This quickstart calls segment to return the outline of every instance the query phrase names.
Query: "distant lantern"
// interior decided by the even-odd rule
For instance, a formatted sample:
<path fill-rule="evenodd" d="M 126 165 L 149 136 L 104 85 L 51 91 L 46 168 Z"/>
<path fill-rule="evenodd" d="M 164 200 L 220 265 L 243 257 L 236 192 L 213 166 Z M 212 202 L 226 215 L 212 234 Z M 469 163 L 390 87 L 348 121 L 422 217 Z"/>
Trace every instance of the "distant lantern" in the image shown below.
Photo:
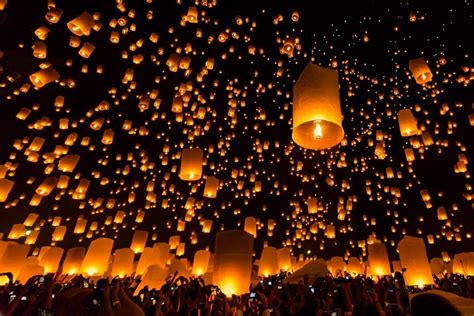
<path fill-rule="evenodd" d="M 418 84 L 423 84 L 428 82 L 432 80 L 433 74 L 432 74 L 430 69 L 426 62 L 425 58 L 424 57 L 420 57 L 420 58 L 410 60 L 409 63 L 409 68 L 413 76 Z"/>
<path fill-rule="evenodd" d="M 276 248 L 272 247 L 265 247 L 262 251 L 259 263 L 259 267 L 258 274 L 260 276 L 266 277 L 274 275 L 278 273 L 279 272 L 278 267 L 277 256 L 277 252 Z"/>
<path fill-rule="evenodd" d="M 219 185 L 219 181 L 216 177 L 210 176 L 206 178 L 206 180 L 204 190 L 204 197 L 210 198 L 214 198 L 217 196 L 217 192 Z"/>
<path fill-rule="evenodd" d="M 26 219 L 25 219 L 23 223 L 26 227 L 30 227 L 33 226 L 36 221 L 39 217 L 39 215 L 35 213 L 29 213 L 29 214 Z"/>
<path fill-rule="evenodd" d="M 189 22 L 190 23 L 197 23 L 198 21 L 198 11 L 197 7 L 193 6 L 191 6 L 190 8 L 189 6 L 187 13 L 185 17 L 185 21 Z"/>
<path fill-rule="evenodd" d="M 18 224 L 13 224 L 8 235 L 8 239 L 15 240 L 16 240 L 26 235 L 26 230 L 25 225 L 21 223 L 16 223 Z"/>
<path fill-rule="evenodd" d="M 370 270 L 372 275 L 378 276 L 391 275 L 390 266 L 387 250 L 384 243 L 376 242 L 375 243 L 368 245 L 368 259 L 370 266 Z"/>
<path fill-rule="evenodd" d="M 47 48 L 45 44 L 44 43 L 40 41 L 36 41 L 33 46 L 33 55 L 35 58 L 42 59 L 46 58 L 47 54 Z"/>
<path fill-rule="evenodd" d="M 55 81 L 55 80 L 59 79 L 60 75 L 59 74 L 53 67 L 48 67 L 50 68 L 43 69 L 29 76 L 30 81 L 32 82 L 35 87 L 40 88 L 51 82 Z"/>
<path fill-rule="evenodd" d="M 295 143 L 304 148 L 317 150 L 330 148 L 340 143 L 344 136 L 344 131 L 342 125 L 342 118 L 340 102 L 338 76 L 337 71 L 325 68 L 309 63 L 300 76 L 293 89 L 293 129 L 292 138 Z"/>
<path fill-rule="evenodd" d="M 135 230 L 133 236 L 130 248 L 136 253 L 140 253 L 144 250 L 148 237 L 148 233 L 147 231 L 139 230 Z"/>
<path fill-rule="evenodd" d="M 211 254 L 210 253 L 209 251 L 205 250 L 197 250 L 194 255 L 192 271 L 192 275 L 197 276 L 201 276 L 205 274 L 207 272 Z"/>
<path fill-rule="evenodd" d="M 257 237 L 257 228 L 256 219 L 253 217 L 246 217 L 245 219 L 244 226 L 244 230 L 249 233 L 255 238 Z"/>
<path fill-rule="evenodd" d="M 106 238 L 101 237 L 92 241 L 90 244 L 81 266 L 81 273 L 91 276 L 102 276 L 106 271 L 108 267 L 111 253 L 113 246 L 114 242 L 112 239 Z"/>
<path fill-rule="evenodd" d="M 181 180 L 192 181 L 199 180 L 202 174 L 203 152 L 200 148 L 189 148 L 187 149 L 183 149 L 181 156 L 181 163 L 179 176 Z"/>
<path fill-rule="evenodd" d="M 59 8 L 54 7 L 50 9 L 45 16 L 46 20 L 51 23 L 57 23 L 61 17 L 63 13 L 63 10 Z"/>
<path fill-rule="evenodd" d="M 87 12 L 83 12 L 83 13 L 69 22 L 67 24 L 68 29 L 75 35 L 80 36 L 85 35 L 89 35 L 90 31 L 94 25 L 95 21 L 92 15 L 91 15 Z"/>
<path fill-rule="evenodd" d="M 412 136 L 417 134 L 418 132 L 417 121 L 410 109 L 403 109 L 398 112 L 398 120 L 401 136 L 406 137 Z"/>
<path fill-rule="evenodd" d="M 237 230 L 233 230 L 216 233 L 215 250 L 213 270 L 213 284 L 219 287 L 226 296 L 237 295 L 241 295 L 249 293 L 252 268 L 253 242 L 253 236 L 245 231 Z"/>
<path fill-rule="evenodd" d="M 409 236 L 405 236 L 398 244 L 397 248 L 399 253 L 401 265 L 405 270 L 404 276 L 406 284 L 410 286 L 421 286 L 434 284 L 428 259 L 425 246 L 423 239 Z"/>

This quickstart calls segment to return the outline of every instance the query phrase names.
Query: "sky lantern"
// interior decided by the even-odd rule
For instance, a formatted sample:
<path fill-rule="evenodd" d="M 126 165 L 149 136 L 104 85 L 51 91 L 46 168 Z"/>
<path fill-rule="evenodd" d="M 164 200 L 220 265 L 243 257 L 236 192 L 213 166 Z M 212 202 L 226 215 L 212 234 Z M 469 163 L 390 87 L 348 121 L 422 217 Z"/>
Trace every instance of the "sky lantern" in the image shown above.
<path fill-rule="evenodd" d="M 434 283 L 431 273 L 431 270 L 427 256 L 425 245 L 423 239 L 409 236 L 405 236 L 398 244 L 397 248 L 399 253 L 401 266 L 406 269 L 404 276 L 406 284 L 410 286 L 417 286 L 421 287 L 425 285 L 430 285 Z"/>
<path fill-rule="evenodd" d="M 52 67 L 48 67 L 48 68 L 40 70 L 37 72 L 30 75 L 29 78 L 35 87 L 40 88 L 56 80 L 60 77 L 59 73 Z"/>
<path fill-rule="evenodd" d="M 89 35 L 90 32 L 95 23 L 94 17 L 87 12 L 84 12 L 66 24 L 68 28 L 74 35 L 78 36 Z"/>
<path fill-rule="evenodd" d="M 135 253 L 132 249 L 128 248 L 122 248 L 114 251 L 112 266 L 111 274 L 112 278 L 118 276 L 122 278 L 130 275 L 134 272 L 133 271 L 134 257 Z"/>
<path fill-rule="evenodd" d="M 380 242 L 376 242 L 368 245 L 368 261 L 370 265 L 371 274 L 375 276 L 391 275 L 390 264 L 387 251 L 385 244 Z"/>
<path fill-rule="evenodd" d="M 13 188 L 14 182 L 10 180 L 2 178 L 1 180 L 0 178 L 0 202 L 5 202 L 12 188 Z"/>
<path fill-rule="evenodd" d="M 216 233 L 214 262 L 213 275 L 213 283 L 220 288 L 223 293 L 227 296 L 236 295 L 242 295 L 249 292 L 252 265 L 253 243 L 253 239 L 252 235 L 244 231 L 236 230 L 231 230 L 227 231 Z"/>
<path fill-rule="evenodd" d="M 136 270 L 136 274 L 139 275 L 143 275 L 146 271 L 149 266 L 154 265 L 159 265 L 164 267 L 164 265 L 160 263 L 160 249 L 156 247 L 146 247 L 143 251 L 137 264 Z"/>
<path fill-rule="evenodd" d="M 293 129 L 292 138 L 295 143 L 304 148 L 318 150 L 330 148 L 340 143 L 344 136 L 344 131 L 342 125 L 342 117 L 340 104 L 338 75 L 336 70 L 328 69 L 309 63 L 303 71 L 296 83 L 293 89 Z"/>
<path fill-rule="evenodd" d="M 16 244 L 18 243 L 8 242 L 3 252 L 3 256 L 0 259 L 0 272 L 11 272 L 16 280 L 20 272 L 22 265 L 23 265 L 30 250 L 30 247 L 26 245 Z"/>
<path fill-rule="evenodd" d="M 354 275 L 356 276 L 362 273 L 362 266 L 360 262 L 359 258 L 355 257 L 349 257 L 346 269 L 346 271 L 352 275 L 353 277 Z"/>
<path fill-rule="evenodd" d="M 291 255 L 290 250 L 290 249 L 286 247 L 282 247 L 277 250 L 277 254 L 278 272 L 281 271 L 292 271 Z"/>
<path fill-rule="evenodd" d="M 195 181 L 200 179 L 202 174 L 202 170 L 203 154 L 202 150 L 198 148 L 188 148 L 183 150 L 181 154 L 181 163 L 179 175 L 180 179 L 187 181 Z"/>
<path fill-rule="evenodd" d="M 465 276 L 473 276 L 474 274 L 474 252 L 462 252 L 464 253 L 460 253 L 456 254 L 452 260 L 453 266 L 453 272 L 459 274 L 461 274 Z"/>
<path fill-rule="evenodd" d="M 277 256 L 277 252 L 276 248 L 272 247 L 265 247 L 262 251 L 260 258 L 259 264 L 259 268 L 258 272 L 259 276 L 267 277 L 273 275 L 277 274 L 279 272 L 278 265 Z"/>
<path fill-rule="evenodd" d="M 140 253 L 143 252 L 144 248 L 145 248 L 148 237 L 148 233 L 147 231 L 139 230 L 135 230 L 133 236 L 130 248 L 136 253 Z"/>
<path fill-rule="evenodd" d="M 44 267 L 44 272 L 47 273 L 56 273 L 58 269 L 61 260 L 64 252 L 64 249 L 59 247 L 50 247 L 50 248 L 46 250 L 46 251 L 39 261 L 39 264 Z"/>
<path fill-rule="evenodd" d="M 8 239 L 15 240 L 16 240 L 26 235 L 26 230 L 25 225 L 21 223 L 16 223 L 18 224 L 13 224 L 8 235 Z"/>
<path fill-rule="evenodd" d="M 216 198 L 217 196 L 217 191 L 219 187 L 219 181 L 216 177 L 210 176 L 206 178 L 206 180 L 204 190 L 204 194 L 203 192 L 204 197 L 211 198 Z"/>
<path fill-rule="evenodd" d="M 67 250 L 66 255 L 64 261 L 62 265 L 62 274 L 74 275 L 75 274 L 79 273 L 82 263 L 83 260 L 85 256 L 86 250 L 84 247 L 75 247 Z"/>
<path fill-rule="evenodd" d="M 245 219 L 244 226 L 244 230 L 254 236 L 255 239 L 257 236 L 257 228 L 256 219 L 253 217 L 246 217 Z"/>
<path fill-rule="evenodd" d="M 425 58 L 424 57 L 420 57 L 420 58 L 413 59 L 409 61 L 409 68 L 412 74 L 415 79 L 417 84 L 424 84 L 431 81 L 433 76 L 429 67 L 426 62 Z"/>
<path fill-rule="evenodd" d="M 85 275 L 94 276 L 100 276 L 104 274 L 108 267 L 111 254 L 114 242 L 112 239 L 102 237 L 92 241 L 83 260 L 80 271 Z"/>
<path fill-rule="evenodd" d="M 192 275 L 197 276 L 201 276 L 205 274 L 207 272 L 211 254 L 208 250 L 197 250 L 194 255 L 192 271 Z"/>
<path fill-rule="evenodd" d="M 344 275 L 344 271 L 346 270 L 346 265 L 342 257 L 338 256 L 334 256 L 336 257 L 332 257 L 328 262 L 327 260 L 327 266 L 329 270 L 333 277 L 342 276 Z"/>
<path fill-rule="evenodd" d="M 415 135 L 418 133 L 417 121 L 410 109 L 403 109 L 398 112 L 398 120 L 400 132 L 403 137 L 407 137 Z"/>

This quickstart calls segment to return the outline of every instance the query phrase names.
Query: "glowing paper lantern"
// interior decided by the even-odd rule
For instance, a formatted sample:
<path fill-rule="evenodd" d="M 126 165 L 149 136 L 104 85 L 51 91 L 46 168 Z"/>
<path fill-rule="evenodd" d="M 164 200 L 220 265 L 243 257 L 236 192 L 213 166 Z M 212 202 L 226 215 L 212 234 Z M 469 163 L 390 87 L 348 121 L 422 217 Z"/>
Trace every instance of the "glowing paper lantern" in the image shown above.
<path fill-rule="evenodd" d="M 0 257 L 0 272 L 11 272 L 16 280 L 30 250 L 30 246 L 18 244 L 13 242 L 6 243 L 6 246 L 1 259 Z"/>
<path fill-rule="evenodd" d="M 25 264 L 21 269 L 18 276 L 17 281 L 23 284 L 24 284 L 31 278 L 38 275 L 42 275 L 46 273 L 44 267 L 38 264 Z"/>
<path fill-rule="evenodd" d="M 342 257 L 336 256 L 337 257 L 333 257 L 327 262 L 327 266 L 329 270 L 334 277 L 339 276 L 343 276 L 346 269 L 346 267 L 345 262 L 344 262 Z"/>
<path fill-rule="evenodd" d="M 405 236 L 398 244 L 397 248 L 399 253 L 401 266 L 406 269 L 404 275 L 406 284 L 410 286 L 420 286 L 434 284 L 424 242 L 422 238 L 418 238 L 409 236 Z"/>
<path fill-rule="evenodd" d="M 356 275 L 362 274 L 362 266 L 360 262 L 359 258 L 355 257 L 350 257 L 347 264 L 346 269 L 346 271 L 352 275 Z"/>
<path fill-rule="evenodd" d="M 50 68 L 43 69 L 29 76 L 30 81 L 32 82 L 35 87 L 40 88 L 46 85 L 47 84 L 59 79 L 60 75 L 59 74 L 53 67 L 48 67 Z"/>
<path fill-rule="evenodd" d="M 131 275 L 133 272 L 134 256 L 135 254 L 133 250 L 129 248 L 123 248 L 115 250 L 113 257 L 113 261 L 112 265 L 111 276 L 114 277 L 118 276 L 122 278 Z"/>
<path fill-rule="evenodd" d="M 403 109 L 398 112 L 398 121 L 401 135 L 404 137 L 407 137 L 415 135 L 418 133 L 417 121 L 410 109 Z"/>
<path fill-rule="evenodd" d="M 138 296 L 141 290 L 146 286 L 150 289 L 160 289 L 164 283 L 169 274 L 167 270 L 162 267 L 158 265 L 152 265 L 146 270 L 142 278 L 140 283 L 135 290 L 134 295 Z"/>
<path fill-rule="evenodd" d="M 5 202 L 12 188 L 13 188 L 14 182 L 10 180 L 1 178 L 3 179 L 0 179 L 0 202 Z"/>
<path fill-rule="evenodd" d="M 75 248 L 70 248 L 66 253 L 66 254 L 62 267 L 62 274 L 75 275 L 73 274 L 79 273 L 82 263 L 83 260 L 85 256 L 86 250 L 84 247 L 73 247 Z"/>
<path fill-rule="evenodd" d="M 64 252 L 64 249 L 57 247 L 49 247 L 39 261 L 39 264 L 44 267 L 44 272 L 47 273 L 56 273 L 60 263 L 62 256 Z"/>
<path fill-rule="evenodd" d="M 143 251 L 137 264 L 136 271 L 136 275 L 142 275 L 145 273 L 149 266 L 154 265 L 160 265 L 158 266 L 164 267 L 165 265 L 160 262 L 160 249 L 156 247 L 150 248 L 152 247 L 146 247 Z M 165 263 L 166 265 L 166 260 Z"/>
<path fill-rule="evenodd" d="M 190 148 L 188 149 L 183 149 L 181 156 L 181 162 L 180 171 L 179 175 L 180 179 L 188 181 L 195 181 L 200 179 L 202 174 L 202 169 L 203 153 L 201 149 L 197 148 Z"/>
<path fill-rule="evenodd" d="M 67 155 L 61 158 L 58 163 L 58 170 L 62 171 L 63 172 L 73 172 L 76 166 L 80 159 L 79 155 L 74 154 L 72 155 Z"/>
<path fill-rule="evenodd" d="M 65 226 L 56 226 L 54 231 L 52 235 L 52 240 L 55 241 L 62 241 L 66 233 L 67 227 Z"/>
<path fill-rule="evenodd" d="M 249 292 L 252 265 L 253 243 L 253 236 L 245 231 L 235 230 L 216 233 L 213 275 L 213 284 L 217 285 L 226 296 L 237 295 L 241 295 Z"/>
<path fill-rule="evenodd" d="M 244 226 L 244 230 L 249 233 L 256 238 L 257 236 L 257 230 L 256 219 L 253 217 L 246 217 L 245 219 Z"/>
<path fill-rule="evenodd" d="M 219 181 L 216 177 L 210 176 L 206 179 L 204 190 L 204 194 L 203 195 L 208 198 L 216 198 L 219 185 Z"/>
<path fill-rule="evenodd" d="M 139 230 L 135 230 L 132 240 L 130 248 L 136 253 L 140 253 L 144 250 L 147 240 L 148 236 L 148 232 L 147 231 Z"/>
<path fill-rule="evenodd" d="M 293 130 L 292 137 L 294 142 L 300 146 L 309 149 L 326 149 L 334 146 L 340 143 L 344 136 L 342 124 L 342 117 L 340 105 L 338 76 L 337 71 L 325 68 L 309 63 L 300 76 L 293 89 Z"/>
<path fill-rule="evenodd" d="M 277 250 L 277 255 L 278 271 L 292 271 L 292 267 L 290 249 L 286 247 L 281 248 Z"/>
<path fill-rule="evenodd" d="M 90 31 L 94 25 L 95 21 L 92 15 L 91 15 L 87 12 L 83 12 L 83 13 L 67 23 L 67 27 L 75 36 L 89 35 Z"/>
<path fill-rule="evenodd" d="M 423 56 L 419 58 L 415 59 L 409 61 L 409 68 L 413 76 L 418 84 L 423 84 L 428 82 L 432 80 L 433 74 L 432 74 L 430 69 L 425 60 Z"/>
<path fill-rule="evenodd" d="M 205 274 L 207 271 L 211 254 L 210 253 L 209 251 L 205 250 L 199 250 L 195 252 L 193 262 L 192 275 L 196 276 L 200 276 Z"/>
<path fill-rule="evenodd" d="M 114 242 L 112 239 L 102 237 L 94 240 L 91 242 L 82 263 L 80 272 L 86 275 L 93 276 L 102 276 L 107 269 L 109 264 L 110 257 Z"/>
<path fill-rule="evenodd" d="M 465 276 L 473 276 L 474 274 L 474 252 L 464 252 L 455 255 L 452 261 L 453 265 L 453 272 L 459 274 L 461 274 Z"/>
<path fill-rule="evenodd" d="M 445 265 L 442 259 L 440 258 L 432 258 L 430 261 L 430 265 L 432 274 L 437 275 L 438 275 L 442 274 L 445 270 Z"/>
<path fill-rule="evenodd" d="M 390 275 L 391 273 L 389 260 L 387 250 L 385 244 L 378 242 L 368 245 L 368 261 L 370 266 L 371 274 L 375 276 L 379 276 Z"/>
<path fill-rule="evenodd" d="M 163 267 L 167 264 L 169 256 L 170 249 L 170 245 L 166 243 L 155 243 L 153 246 L 153 248 L 155 248 L 159 249 L 159 253 L 158 264 Z"/>
<path fill-rule="evenodd" d="M 267 247 L 262 250 L 262 251 L 259 263 L 259 267 L 258 274 L 260 276 L 268 277 L 268 276 L 277 274 L 279 272 L 278 267 L 277 256 L 277 252 L 276 248 L 272 247 Z"/>
<path fill-rule="evenodd" d="M 19 223 L 17 224 L 13 224 L 11 229 L 8 235 L 8 239 L 16 240 L 22 237 L 26 234 L 26 229 L 24 225 Z"/>

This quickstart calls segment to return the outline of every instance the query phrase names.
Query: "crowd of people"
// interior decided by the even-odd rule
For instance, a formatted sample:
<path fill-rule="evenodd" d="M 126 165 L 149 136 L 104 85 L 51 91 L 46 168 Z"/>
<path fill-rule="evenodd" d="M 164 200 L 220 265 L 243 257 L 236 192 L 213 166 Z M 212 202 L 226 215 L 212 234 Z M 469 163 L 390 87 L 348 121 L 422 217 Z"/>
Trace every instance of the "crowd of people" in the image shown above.
<path fill-rule="evenodd" d="M 95 281 L 81 276 L 60 276 L 51 274 L 33 277 L 24 284 L 12 282 L 13 276 L 7 273 L 10 282 L 0 288 L 0 316 L 55 315 L 102 315 L 106 316 L 119 315 L 152 315 L 156 316 L 173 315 L 266 315 L 365 316 L 380 315 L 393 316 L 410 315 L 414 316 L 425 315 L 463 315 L 449 301 L 424 289 L 406 287 L 401 273 L 375 280 L 361 276 L 329 276 L 316 278 L 312 281 L 306 276 L 296 284 L 285 283 L 286 273 L 263 279 L 246 295 L 227 297 L 215 286 L 205 284 L 202 278 L 187 278 L 171 275 L 160 289 L 144 288 L 137 293 L 133 293 L 140 280 L 131 278 L 100 279 Z M 468 298 L 474 298 L 473 279 L 451 274 L 436 279 L 435 288 Z M 416 292 L 423 292 L 413 298 L 408 298 Z"/>

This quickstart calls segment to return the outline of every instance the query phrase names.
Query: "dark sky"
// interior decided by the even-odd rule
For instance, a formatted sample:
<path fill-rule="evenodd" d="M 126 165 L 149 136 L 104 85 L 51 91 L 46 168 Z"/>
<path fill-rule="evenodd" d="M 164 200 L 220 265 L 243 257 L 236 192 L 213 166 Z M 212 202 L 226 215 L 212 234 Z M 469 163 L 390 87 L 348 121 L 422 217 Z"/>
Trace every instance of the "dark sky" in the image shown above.
<path fill-rule="evenodd" d="M 62 225 L 69 227 L 65 239 L 56 245 L 63 247 L 87 245 L 90 240 L 71 233 L 79 214 L 102 227 L 106 217 L 122 210 L 127 212 L 126 227 L 111 225 L 98 230 L 96 234 L 116 238 L 116 247 L 128 247 L 135 228 L 157 233 L 159 242 L 176 233 L 177 222 L 185 217 L 184 205 L 188 196 L 203 202 L 184 231 L 178 233 L 186 244 L 186 256 L 191 257 L 195 250 L 213 246 L 215 231 L 240 227 L 248 215 L 263 220 L 273 219 L 278 223 L 274 235 L 268 238 L 265 224 L 254 246 L 258 252 L 264 242 L 277 247 L 293 236 L 300 225 L 308 231 L 310 222 L 334 223 L 339 231 L 335 240 L 325 239 L 323 230 L 293 248 L 295 255 L 311 249 L 313 254 L 327 258 L 350 251 L 351 255 L 361 255 L 356 243 L 375 232 L 378 239 L 385 239 L 391 256 L 395 258 L 395 246 L 403 233 L 414 236 L 439 235 L 435 245 L 427 245 L 430 256 L 439 256 L 441 251 L 458 252 L 472 249 L 473 242 L 465 237 L 474 230 L 473 204 L 465 198 L 470 194 L 472 163 L 465 173 L 454 173 L 454 166 L 462 153 L 472 162 L 472 132 L 468 117 L 473 111 L 473 87 L 455 81 L 459 76 L 473 74 L 473 43 L 469 31 L 473 29 L 473 7 L 470 1 L 331 1 L 316 4 L 311 1 L 246 1 L 220 0 L 215 7 L 197 6 L 203 19 L 196 24 L 179 25 L 182 16 L 193 3 L 185 1 L 181 4 L 171 1 L 127 1 L 127 10 L 121 13 L 112 1 L 55 1 L 65 11 L 58 24 L 50 24 L 43 18 L 47 11 L 47 1 L 27 0 L 10 0 L 0 17 L 0 48 L 3 52 L 0 95 L 1 100 L 0 163 L 19 163 L 16 172 L 8 178 L 16 183 L 6 203 L 0 205 L 0 230 L 7 236 L 12 224 L 22 222 L 31 211 L 46 220 L 36 245 L 49 245 L 53 229 L 47 217 L 62 216 Z M 305 151 L 291 141 L 291 97 L 293 84 L 311 57 L 316 64 L 338 69 L 344 128 L 348 144 L 322 152 Z M 38 185 L 47 177 L 61 175 L 57 168 L 48 176 L 42 158 L 36 163 L 27 162 L 24 150 L 35 136 L 47 139 L 40 154 L 51 152 L 73 132 L 79 135 L 67 154 L 81 154 L 81 159 L 71 176 L 68 190 L 56 189 L 36 207 L 28 205 Z M 216 200 L 202 198 L 204 181 L 199 181 L 197 191 L 171 171 L 173 164 L 179 169 L 179 159 L 172 158 L 181 151 L 180 144 L 204 149 L 207 161 L 202 174 L 219 178 L 222 184 Z M 37 39 L 33 32 L 43 24 L 52 29 L 45 42 L 48 49 L 47 59 L 61 75 L 61 80 L 74 79 L 74 89 L 55 83 L 17 95 L 12 92 L 29 81 L 28 76 L 39 69 L 40 60 L 33 57 L 31 47 Z M 188 138 L 191 127 L 177 121 L 170 109 L 177 86 L 194 80 L 194 92 L 206 100 L 205 105 L 194 95 L 183 115 L 192 117 L 192 102 L 198 102 L 207 109 L 205 121 L 193 120 L 203 130 L 207 119 L 210 129 L 193 139 Z M 406 163 L 403 149 L 411 147 L 409 140 L 400 136 L 396 114 L 402 108 L 410 108 L 434 139 L 436 144 L 415 150 L 417 158 L 410 166 Z M 102 29 L 80 39 L 97 47 L 89 59 L 82 58 L 68 44 L 71 33 L 65 24 L 84 11 L 99 12 Z M 171 73 L 165 63 L 170 54 L 189 43 L 197 53 L 191 55 L 193 72 L 187 78 L 182 70 Z M 424 55 L 434 75 L 433 81 L 426 86 L 417 85 L 408 73 L 408 60 Z M 118 44 L 110 43 L 110 20 L 126 17 L 129 9 L 135 9 L 135 18 L 127 18 L 126 28 L 133 22 L 138 30 L 121 36 Z M 138 96 L 159 89 L 160 107 L 138 111 Z M 369 139 L 375 141 L 375 130 L 384 131 L 387 156 L 384 160 L 376 160 Z M 280 53 L 278 39 L 287 37 L 300 40 L 301 46 L 291 58 Z M 70 189 L 75 189 L 80 178 L 91 180 L 85 200 L 72 200 Z M 317 197 L 325 209 L 316 216 L 309 216 L 304 203 L 308 197 Z M 357 202 L 343 220 L 337 220 L 337 202 L 356 198 Z M 146 136 L 132 135 L 121 128 L 124 119 L 132 121 L 134 129 L 144 125 L 150 133 Z M 199 83 L 195 79 L 209 56 L 216 59 L 215 68 Z M 207 41 L 210 34 L 216 37 L 227 29 L 238 34 L 238 38 L 229 37 L 225 43 Z M 147 181 L 155 181 L 156 203 L 145 203 Z M 40 106 L 23 122 L 14 117 L 22 107 L 32 108 L 36 103 Z M 105 147 L 100 141 L 106 127 L 115 131 L 114 144 Z M 135 89 L 121 82 L 126 68 L 134 68 Z M 124 50 L 144 57 L 139 66 L 121 57 Z M 39 130 L 27 128 L 43 117 L 51 118 L 52 125 Z M 202 234 L 199 218 L 214 220 L 211 234 Z M 228 115 L 229 99 L 238 100 L 235 125 Z M 57 129 L 61 118 L 79 122 L 76 128 Z M 251 174 L 262 182 L 263 192 L 252 194 Z M 107 120 L 100 131 L 94 131 L 88 126 L 96 117 Z M 429 190 L 433 206 L 428 210 L 419 193 L 424 189 Z M 436 209 L 446 207 L 450 222 L 436 220 Z M 380 178 L 388 166 L 401 174 L 401 178 Z M 162 148 L 170 145 L 169 164 L 162 167 Z M 65 96 L 65 106 L 59 110 L 53 106 L 57 95 Z M 21 151 L 13 148 L 14 140 L 27 138 L 27 144 Z M 146 211 L 145 222 L 133 223 L 137 210 Z M 79 145 L 83 136 L 90 137 L 95 150 Z M 110 110 L 93 111 L 103 99 L 110 103 Z M 459 232 L 462 242 L 448 241 L 444 235 Z M 403 196 L 394 200 L 389 188 L 400 188 Z M 270 142 L 269 150 L 257 153 L 258 143 Z M 159 42 L 155 45 L 147 39 L 152 32 L 159 34 Z M 147 161 L 155 162 L 155 166 L 143 172 L 139 168 Z M 349 165 L 338 169 L 336 163 L 343 155 Z M 248 17 L 249 23 L 237 25 L 235 16 Z M 131 52 L 130 45 L 144 39 L 144 45 Z M 130 190 L 137 194 L 134 203 L 126 203 Z M 116 199 L 116 205 L 110 209 L 105 207 L 107 199 Z M 238 179 L 231 178 L 232 169 L 243 170 Z M 291 13 L 299 11 L 300 21 L 291 22 Z M 197 233 L 198 244 L 190 244 L 191 232 Z M 285 73 L 281 78 L 276 76 L 279 61 Z M 92 205 L 101 197 L 105 202 L 95 210 Z M 303 171 L 295 173 L 297 161 L 304 163 Z M 162 199 L 169 199 L 170 208 L 162 209 Z M 249 44 L 257 48 L 256 55 L 248 54 Z M 335 179 L 336 186 L 326 184 L 326 177 Z M 302 212 L 295 213 L 294 202 L 299 202 Z M 417 21 L 409 22 L 410 11 L 416 14 Z M 273 20 L 280 14 L 285 18 L 277 25 Z M 99 185 L 102 177 L 110 179 L 108 185 Z M 145 19 L 148 10 L 154 11 L 152 20 Z M 95 71 L 99 64 L 105 72 L 99 76 Z M 440 110 L 445 102 L 450 110 L 444 114 Z M 196 37 L 196 28 L 202 29 L 203 38 Z M 250 190 L 250 197 L 235 196 L 244 192 Z M 127 176 L 120 172 L 127 166 L 131 169 Z M 88 65 L 88 73 L 80 73 L 83 65 Z M 244 183 L 244 190 L 236 189 L 240 180 Z M 341 190 L 343 179 L 351 186 Z M 74 62 L 71 67 L 64 65 L 69 58 Z M 127 153 L 133 153 L 133 161 L 127 161 Z M 209 144 L 215 147 L 214 154 L 208 151 Z M 31 176 L 36 179 L 31 185 L 26 183 Z M 372 196 L 368 196 L 366 186 L 371 186 Z M 439 63 L 442 57 L 448 61 L 444 66 Z M 118 89 L 116 94 L 109 93 L 112 87 Z M 448 140 L 447 148 L 439 143 Z M 368 224 L 373 217 L 377 225 Z M 161 63 L 151 62 L 155 56 Z M 453 133 L 447 130 L 454 123 Z M 414 110 L 417 103 L 422 111 Z"/>

